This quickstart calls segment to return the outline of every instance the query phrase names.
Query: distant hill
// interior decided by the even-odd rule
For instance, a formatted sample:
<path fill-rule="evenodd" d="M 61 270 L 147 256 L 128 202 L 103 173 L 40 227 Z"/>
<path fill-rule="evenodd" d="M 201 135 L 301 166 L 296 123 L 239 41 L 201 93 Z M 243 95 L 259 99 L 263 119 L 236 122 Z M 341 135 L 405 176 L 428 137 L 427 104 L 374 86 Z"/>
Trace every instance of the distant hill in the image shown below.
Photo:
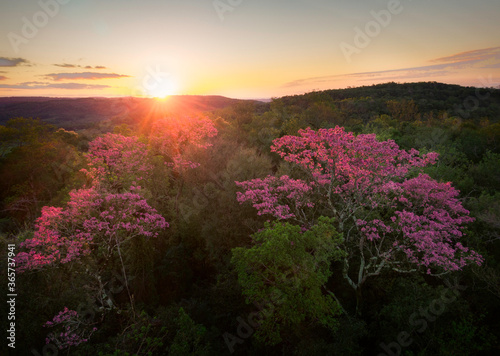
<path fill-rule="evenodd" d="M 74 130 L 86 128 L 102 121 L 112 119 L 119 122 L 125 122 L 147 116 L 153 116 L 157 118 L 170 115 L 193 115 L 227 107 L 246 100 L 233 99 L 221 96 L 178 95 L 170 97 L 162 101 L 148 98 L 134 98 L 130 97 L 118 98 L 59 98 L 37 97 L 10 97 L 0 98 L 0 125 L 5 124 L 9 119 L 14 117 L 39 118 L 43 121 L 68 129 Z"/>
<path fill-rule="evenodd" d="M 469 96 L 476 96 L 476 87 L 471 87 L 435 82 L 425 82 L 403 83 L 388 82 L 388 83 L 369 85 L 371 86 L 350 87 L 343 89 L 334 89 L 319 91 L 315 91 L 308 93 L 299 95 L 285 96 L 280 99 L 290 103 L 295 102 L 299 102 L 302 100 L 308 100 L 319 95 L 327 96 L 334 100 L 342 100 L 352 98 L 370 97 L 376 99 L 392 100 L 403 99 L 411 99 L 416 101 L 427 100 L 441 100 L 446 101 L 453 97 L 457 99 L 464 100 Z M 488 92 L 498 99 L 500 96 L 500 86 L 497 88 L 479 88 L 480 94 Z"/>
<path fill-rule="evenodd" d="M 290 112 L 299 113 L 310 111 L 319 105 L 328 106 L 337 110 L 339 115 L 345 118 L 350 117 L 356 117 L 366 121 L 377 115 L 386 114 L 394 116 L 388 108 L 388 102 L 407 103 L 411 101 L 416 105 L 415 112 L 438 114 L 444 112 L 449 116 L 455 116 L 478 121 L 487 116 L 492 122 L 500 122 L 500 90 L 495 88 L 481 88 L 460 86 L 435 82 L 399 83 L 390 82 L 367 86 L 317 91 L 299 95 L 287 96 L 275 99 L 275 104 L 287 108 Z M 312 110 L 311 115 L 319 110 Z"/>
<path fill-rule="evenodd" d="M 339 89 L 316 91 L 300 95 L 286 96 L 273 100 L 275 105 L 286 108 L 289 114 L 303 114 L 319 120 L 345 122 L 350 119 L 360 119 L 366 122 L 376 115 L 386 114 L 395 116 L 387 104 L 391 102 L 399 102 L 403 111 L 407 112 L 406 108 L 412 108 L 405 103 L 412 101 L 415 105 L 414 111 L 422 114 L 433 113 L 437 116 L 444 112 L 449 116 L 457 116 L 479 122 L 482 118 L 487 117 L 493 122 L 500 122 L 500 90 L 492 88 L 478 88 L 432 82 L 409 83 L 401 84 L 392 82 L 376 85 Z M 0 98 L 0 125 L 4 124 L 12 117 L 39 118 L 43 121 L 70 130 L 77 130 L 91 127 L 105 121 L 112 121 L 112 126 L 123 123 L 132 125 L 146 121 L 151 121 L 170 116 L 180 117 L 198 114 L 228 107 L 239 103 L 252 102 L 261 104 L 256 113 L 270 110 L 269 100 L 241 100 L 218 96 L 177 95 L 160 102 L 156 99 L 127 97 L 119 98 L 58 98 L 36 97 L 12 97 Z"/>

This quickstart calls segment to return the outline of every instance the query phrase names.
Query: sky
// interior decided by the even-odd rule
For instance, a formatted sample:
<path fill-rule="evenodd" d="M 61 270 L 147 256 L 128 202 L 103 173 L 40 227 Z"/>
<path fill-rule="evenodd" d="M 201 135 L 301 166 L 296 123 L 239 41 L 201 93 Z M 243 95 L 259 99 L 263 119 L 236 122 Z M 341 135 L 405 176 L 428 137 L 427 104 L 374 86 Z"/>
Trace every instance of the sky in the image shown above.
<path fill-rule="evenodd" d="M 175 0 L 17 0 L 0 2 L 0 96 L 104 97 L 125 96 L 162 96 L 174 94 L 205 95 L 222 95 L 234 98 L 267 98 L 299 94 L 319 90 L 353 87 L 388 82 L 408 82 L 431 81 L 481 87 L 499 87 L 500 80 L 500 0 Z"/>

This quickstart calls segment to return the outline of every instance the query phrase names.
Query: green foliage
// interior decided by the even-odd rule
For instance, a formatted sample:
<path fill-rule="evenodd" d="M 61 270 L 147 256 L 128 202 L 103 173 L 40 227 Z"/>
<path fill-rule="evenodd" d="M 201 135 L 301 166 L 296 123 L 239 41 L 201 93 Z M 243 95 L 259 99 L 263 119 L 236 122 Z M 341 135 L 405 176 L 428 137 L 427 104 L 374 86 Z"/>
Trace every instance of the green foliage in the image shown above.
<path fill-rule="evenodd" d="M 148 241 L 137 240 L 123 247 L 125 266 L 137 313 L 127 309 L 128 296 L 117 277 L 123 273 L 116 259 L 90 261 L 16 276 L 18 354 L 31 354 L 34 347 L 41 355 L 48 329 L 40 327 L 64 307 L 85 308 L 98 329 L 88 342 L 68 351 L 72 355 L 223 355 L 229 352 L 223 336 L 226 331 L 238 338 L 236 318 L 257 315 L 248 338 L 235 345 L 235 354 L 355 355 L 383 353 L 379 343 L 395 341 L 401 331 L 411 332 L 412 344 L 402 349 L 401 355 L 469 355 L 498 353 L 500 278 L 500 90 L 483 88 L 477 105 L 466 110 L 464 101 L 476 97 L 476 88 L 432 83 L 392 83 L 317 92 L 274 99 L 269 103 L 244 102 L 232 107 L 228 98 L 180 98 L 165 110 L 152 111 L 150 99 L 83 99 L 74 103 L 82 113 L 73 117 L 55 108 L 54 117 L 69 117 L 62 130 L 39 119 L 17 118 L 7 121 L 8 112 L 3 113 L 0 142 L 0 246 L 5 252 L 7 243 L 18 244 L 33 236 L 33 223 L 44 205 L 63 206 L 70 190 L 86 184 L 80 171 L 89 141 L 110 131 L 133 137 L 148 133 L 156 120 L 166 115 L 184 118 L 188 102 L 207 109 L 220 108 L 211 114 L 219 132 L 210 149 L 185 151 L 190 160 L 202 163 L 199 167 L 177 175 L 159 156 L 153 157 L 150 175 L 141 192 L 171 225 L 161 238 Z M 329 128 L 337 125 L 358 133 L 376 133 L 378 140 L 395 140 L 402 148 L 439 152 L 439 162 L 425 171 L 440 182 L 450 182 L 461 191 L 461 199 L 476 221 L 469 226 L 467 245 L 477 247 L 485 259 L 484 265 L 454 274 L 467 289 L 421 332 L 408 322 L 412 314 L 428 307 L 446 288 L 440 279 L 389 275 L 368 281 L 363 293 L 363 316 L 340 315 L 336 299 L 350 311 L 356 296 L 342 281 L 341 264 L 335 261 L 342 255 L 341 240 L 330 221 L 323 220 L 309 232 L 288 224 L 270 225 L 250 207 L 237 204 L 235 182 L 273 174 L 304 178 L 304 172 L 281 160 L 269 151 L 272 140 L 306 127 Z M 34 118 L 40 110 L 39 102 L 27 106 Z M 4 252 L 3 267 L 8 266 Z M 97 270 L 100 276 L 88 273 Z"/>
<path fill-rule="evenodd" d="M 144 356 L 168 355 L 167 338 L 171 333 L 159 318 L 155 317 L 150 317 L 147 313 L 143 311 L 137 317 L 122 333 L 115 338 L 107 340 L 115 341 L 114 345 L 107 343 L 100 346 L 98 355 L 103 356 L 119 356 L 117 355 Z M 78 355 L 84 355 L 92 352 L 90 346 L 85 344 L 78 348 Z"/>
<path fill-rule="evenodd" d="M 253 235 L 255 245 L 250 248 L 234 248 L 232 261 L 236 267 L 238 278 L 248 302 L 265 302 L 270 305 L 269 315 L 265 315 L 256 333 L 258 339 L 272 345 L 282 341 L 282 328 L 287 327 L 296 332 L 300 331 L 300 326 L 305 320 L 323 325 L 332 330 L 338 325 L 334 317 L 339 313 L 339 307 L 330 295 L 322 293 L 322 289 L 331 274 L 330 267 L 331 262 L 340 259 L 344 253 L 339 247 L 343 239 L 335 230 L 332 219 L 322 217 L 310 230 L 302 232 L 300 227 L 288 224 L 266 225 L 265 229 Z"/>
<path fill-rule="evenodd" d="M 436 336 L 434 335 L 438 342 L 437 353 L 441 355 L 467 355 L 476 354 L 479 352 L 489 350 L 496 339 L 492 332 L 486 326 L 482 324 L 486 316 L 469 313 L 460 315 L 457 319 L 450 322 L 447 328 L 440 328 Z"/>
<path fill-rule="evenodd" d="M 112 338 L 108 338 L 108 342 L 99 346 L 99 355 L 104 356 L 116 356 L 120 355 L 147 356 L 167 355 L 172 356 L 202 356 L 211 355 L 211 347 L 207 338 L 207 330 L 203 325 L 195 323 L 182 307 L 173 312 L 173 308 L 156 310 L 157 316 L 152 317 L 143 311 L 126 327 L 122 333 Z M 95 353 L 90 346 L 85 344 L 78 348 L 77 355 L 83 355 Z"/>
<path fill-rule="evenodd" d="M 473 355 L 480 351 L 488 350 L 495 341 L 493 333 L 484 323 L 485 316 L 470 309 L 466 300 L 468 289 L 462 285 L 457 288 L 441 284 L 434 286 L 428 284 L 420 277 L 416 276 L 411 278 L 400 277 L 392 281 L 387 285 L 390 298 L 379 311 L 372 311 L 374 321 L 371 328 L 374 332 L 371 336 L 387 345 L 396 341 L 401 332 L 405 332 L 409 334 L 408 344 L 400 345 L 404 355 L 426 355 L 430 354 L 447 355 Z"/>
<path fill-rule="evenodd" d="M 195 356 L 199 356 L 210 355 L 210 346 L 206 339 L 207 331 L 204 325 L 196 324 L 181 307 L 179 310 L 179 315 L 176 321 L 177 325 L 177 332 L 171 345 L 169 355 L 172 356 L 182 356 L 186 355 Z"/>
<path fill-rule="evenodd" d="M 481 160 L 475 167 L 471 168 L 471 172 L 477 187 L 478 186 L 482 188 L 480 189 L 492 194 L 500 188 L 500 153 L 494 153 L 490 151 L 486 151 Z"/>
<path fill-rule="evenodd" d="M 0 174 L 1 178 L 0 183 L 0 217 L 7 218 L 21 226 L 24 222 L 32 223 L 39 213 L 42 205 L 59 204 L 65 199 L 68 190 L 79 185 L 77 172 L 82 166 L 81 154 L 74 145 L 78 139 L 77 135 L 63 130 L 55 131 L 55 127 L 38 120 L 19 118 L 8 120 L 5 126 L 0 126 Z"/>
<path fill-rule="evenodd" d="M 465 194 L 469 193 L 475 189 L 474 184 L 474 178 L 470 171 L 473 164 L 468 160 L 467 156 L 454 145 L 448 145 L 444 146 L 440 146 L 436 151 L 440 154 L 439 159 L 436 165 L 428 167 L 425 171 L 434 178 L 440 181 L 449 182 L 447 181 L 453 182 L 455 187 Z"/>

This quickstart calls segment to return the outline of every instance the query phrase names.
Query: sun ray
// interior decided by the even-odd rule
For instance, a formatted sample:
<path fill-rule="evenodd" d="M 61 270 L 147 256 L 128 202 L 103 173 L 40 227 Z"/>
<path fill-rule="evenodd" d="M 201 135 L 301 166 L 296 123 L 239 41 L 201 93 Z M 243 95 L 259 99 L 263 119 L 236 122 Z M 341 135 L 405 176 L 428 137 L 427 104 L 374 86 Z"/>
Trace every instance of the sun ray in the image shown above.
<path fill-rule="evenodd" d="M 177 90 L 177 87 L 172 79 L 163 77 L 162 76 L 161 80 L 157 81 L 147 89 L 147 96 L 158 99 L 163 100 L 167 98 L 172 95 L 176 94 Z"/>

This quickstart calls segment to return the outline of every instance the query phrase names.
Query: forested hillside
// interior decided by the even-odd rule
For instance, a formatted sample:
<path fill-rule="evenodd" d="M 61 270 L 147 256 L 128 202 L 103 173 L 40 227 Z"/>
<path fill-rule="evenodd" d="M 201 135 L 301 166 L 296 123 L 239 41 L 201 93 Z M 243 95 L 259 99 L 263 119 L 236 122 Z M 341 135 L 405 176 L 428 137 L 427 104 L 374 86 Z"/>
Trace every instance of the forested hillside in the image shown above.
<path fill-rule="evenodd" d="M 197 113 L 220 109 L 244 101 L 213 95 L 202 96 L 198 95 L 175 95 L 170 97 L 159 106 L 155 104 L 156 99 L 148 98 L 125 97 L 113 98 L 61 98 L 39 97 L 12 97 L 0 98 L 0 124 L 5 124 L 9 119 L 17 117 L 38 118 L 47 123 L 69 130 L 80 130 L 109 121 L 113 123 L 120 122 L 136 121 L 147 116 L 154 116 L 155 120 L 166 115 L 173 116 L 192 115 Z M 156 111 L 161 107 L 161 112 Z"/>
<path fill-rule="evenodd" d="M 149 99 L 126 110 L 131 98 L 104 110 L 115 110 L 111 117 L 62 127 L 53 120 L 13 116 L 0 127 L 0 218 L 2 270 L 8 266 L 8 251 L 15 255 L 16 314 L 16 351 L 21 355 L 489 355 L 500 351 L 500 89 L 466 87 L 429 82 L 405 84 L 391 83 L 277 98 L 268 103 L 250 101 L 190 103 L 171 105 Z M 2 311 L 7 316 L 9 305 L 3 302 Z"/>

